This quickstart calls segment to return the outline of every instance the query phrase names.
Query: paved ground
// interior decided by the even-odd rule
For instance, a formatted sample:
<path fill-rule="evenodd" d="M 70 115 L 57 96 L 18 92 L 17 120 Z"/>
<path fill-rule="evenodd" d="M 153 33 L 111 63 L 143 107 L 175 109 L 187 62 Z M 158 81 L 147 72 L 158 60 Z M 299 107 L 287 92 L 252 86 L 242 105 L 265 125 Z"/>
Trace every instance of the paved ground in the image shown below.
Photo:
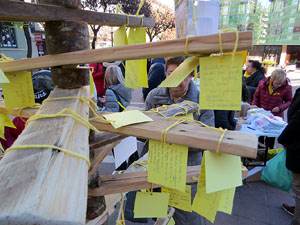
<path fill-rule="evenodd" d="M 290 204 L 294 204 L 294 200 L 291 193 L 288 193 L 275 188 L 259 180 L 259 174 L 256 174 L 256 181 L 250 181 L 250 178 L 245 182 L 243 186 L 237 188 L 234 200 L 234 203 L 232 215 L 228 215 L 223 213 L 218 213 L 214 225 L 288 225 L 291 223 L 292 217 L 281 209 L 282 202 L 286 202 Z M 287 73 L 293 87 L 293 93 L 300 85 L 300 71 Z M 141 89 L 140 89 L 133 92 L 133 97 L 131 105 L 132 107 L 143 108 Z M 114 168 L 112 163 L 112 159 L 108 157 L 103 165 L 105 170 L 100 169 L 100 171 L 104 171 L 109 172 L 109 170 L 113 171 Z M 211 223 L 203 218 L 203 220 L 199 221 L 199 225 L 211 225 Z M 112 215 L 109 224 L 115 224 L 116 215 Z M 133 223 L 126 220 L 126 225 L 142 224 L 140 223 Z M 149 219 L 147 224 L 150 225 L 154 224 L 153 220 Z"/>

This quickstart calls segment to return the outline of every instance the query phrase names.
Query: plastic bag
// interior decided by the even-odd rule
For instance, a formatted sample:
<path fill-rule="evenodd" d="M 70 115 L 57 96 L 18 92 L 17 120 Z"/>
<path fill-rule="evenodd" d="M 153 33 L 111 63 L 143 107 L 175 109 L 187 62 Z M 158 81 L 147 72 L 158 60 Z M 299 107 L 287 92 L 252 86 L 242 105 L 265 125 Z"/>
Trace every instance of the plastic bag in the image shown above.
<path fill-rule="evenodd" d="M 279 153 L 267 163 L 266 167 L 263 170 L 261 179 L 273 186 L 278 188 L 284 191 L 290 192 L 292 188 L 292 172 L 286 168 L 286 150 L 284 149 Z"/>

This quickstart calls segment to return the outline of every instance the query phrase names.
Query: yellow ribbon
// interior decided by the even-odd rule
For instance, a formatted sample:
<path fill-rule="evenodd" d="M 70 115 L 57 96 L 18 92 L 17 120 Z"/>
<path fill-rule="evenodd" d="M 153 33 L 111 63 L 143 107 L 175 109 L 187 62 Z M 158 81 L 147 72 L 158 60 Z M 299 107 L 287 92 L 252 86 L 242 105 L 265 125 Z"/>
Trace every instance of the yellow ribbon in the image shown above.
<path fill-rule="evenodd" d="M 141 0 L 139 4 L 138 10 L 137 11 L 136 16 L 138 16 L 141 9 L 144 3 L 144 0 Z"/>

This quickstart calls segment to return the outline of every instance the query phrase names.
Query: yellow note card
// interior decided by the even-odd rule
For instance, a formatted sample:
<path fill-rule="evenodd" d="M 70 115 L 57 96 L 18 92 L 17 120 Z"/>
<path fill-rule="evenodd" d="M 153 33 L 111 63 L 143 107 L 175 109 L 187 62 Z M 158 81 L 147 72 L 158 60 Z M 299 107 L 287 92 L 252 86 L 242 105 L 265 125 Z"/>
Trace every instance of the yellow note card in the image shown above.
<path fill-rule="evenodd" d="M 192 212 L 191 199 L 191 186 L 187 185 L 186 184 L 186 188 L 185 192 L 183 192 L 173 189 L 165 187 L 162 187 L 161 190 L 162 192 L 171 194 L 170 195 L 169 200 L 169 206 L 171 206 L 185 211 Z"/>
<path fill-rule="evenodd" d="M 205 162 L 206 168 L 205 166 L 206 176 L 206 193 L 210 193 L 231 188 L 243 185 L 242 184 L 241 160 L 238 155 L 236 156 L 227 154 L 217 153 L 209 151 L 205 151 Z"/>
<path fill-rule="evenodd" d="M 242 68 L 245 63 L 246 63 L 248 51 L 246 50 L 242 51 L 237 51 L 236 54 L 238 55 L 242 55 L 243 57 L 242 66 L 241 64 Z M 232 52 L 226 52 L 228 53 L 223 53 L 226 55 L 232 55 Z"/>
<path fill-rule="evenodd" d="M 175 189 L 180 191 L 185 192 L 186 186 L 187 161 L 188 153 L 188 147 L 180 145 L 164 143 L 157 141 L 149 140 L 149 148 L 148 171 L 148 182 L 159 184 L 163 186 Z"/>
<path fill-rule="evenodd" d="M 95 88 L 94 90 L 95 87 L 93 78 L 92 73 L 91 71 L 90 74 L 90 94 L 92 95 L 96 94 L 94 92 Z"/>
<path fill-rule="evenodd" d="M 195 69 L 199 64 L 199 58 L 197 57 L 189 57 L 174 70 L 159 86 L 160 87 L 177 87 L 189 74 L 195 70 Z"/>
<path fill-rule="evenodd" d="M 233 204 L 234 199 L 235 191 L 236 188 L 232 188 L 230 189 L 229 189 L 221 191 L 222 193 L 220 201 L 220 204 L 218 210 L 219 211 L 229 214 L 233 213 L 232 212 Z"/>
<path fill-rule="evenodd" d="M 131 110 L 129 111 L 124 111 L 122 112 L 109 114 L 103 115 L 107 120 L 111 121 L 112 126 L 116 129 L 121 127 L 133 124 L 145 122 L 153 121 L 152 118 L 149 117 L 142 112 L 138 110 Z"/>
<path fill-rule="evenodd" d="M 200 59 L 200 72 L 201 76 L 200 89 L 200 103 L 199 105 L 200 109 L 230 110 L 241 110 L 241 105 L 242 75 L 242 55 L 235 55 L 234 60 L 232 60 L 232 56 L 223 56 L 224 61 L 221 63 L 221 56 L 211 57 L 205 57 Z"/>
<path fill-rule="evenodd" d="M 206 185 L 205 178 L 206 180 L 205 173 L 205 151 L 204 153 L 202 161 L 202 162 L 200 175 L 198 183 L 198 189 L 192 204 L 192 210 L 196 212 L 207 219 L 212 223 L 214 223 L 215 217 L 219 207 L 221 198 L 221 192 L 210 193 L 210 194 L 206 193 Z"/>
<path fill-rule="evenodd" d="M 10 83 L 10 82 L 0 67 L 0 83 Z"/>
<path fill-rule="evenodd" d="M 175 225 L 175 221 L 172 216 L 167 224 L 168 225 Z"/>
<path fill-rule="evenodd" d="M 147 60 L 145 59 L 142 59 L 138 60 L 130 60 L 126 61 L 125 78 L 125 86 L 131 88 L 136 89 L 139 87 L 148 87 L 147 66 Z M 146 41 L 146 28 L 130 28 L 128 39 L 128 44 L 131 45 L 141 43 L 145 43 Z"/>
<path fill-rule="evenodd" d="M 147 192 L 137 192 L 134 207 L 134 218 L 145 218 L 149 217 L 156 218 L 163 218 L 167 217 L 169 194 L 167 193 L 161 193 L 155 192 L 151 193 Z"/>
<path fill-rule="evenodd" d="M 124 25 L 122 26 L 114 32 L 114 44 L 115 48 L 116 46 L 120 46 L 127 45 L 128 43 L 127 35 L 126 30 L 126 25 Z"/>
<path fill-rule="evenodd" d="M 5 139 L 4 132 L 5 131 L 4 127 L 7 127 L 16 128 L 15 126 L 7 114 L 1 113 L 0 114 L 0 137 L 3 139 Z"/>
<path fill-rule="evenodd" d="M 6 73 L 7 78 L 9 79 L 10 83 L 6 84 L 2 84 L 3 91 L 5 104 L 8 109 L 23 107 L 27 107 L 31 106 L 35 103 L 33 90 L 33 86 L 30 72 L 14 72 L 12 73 Z"/>

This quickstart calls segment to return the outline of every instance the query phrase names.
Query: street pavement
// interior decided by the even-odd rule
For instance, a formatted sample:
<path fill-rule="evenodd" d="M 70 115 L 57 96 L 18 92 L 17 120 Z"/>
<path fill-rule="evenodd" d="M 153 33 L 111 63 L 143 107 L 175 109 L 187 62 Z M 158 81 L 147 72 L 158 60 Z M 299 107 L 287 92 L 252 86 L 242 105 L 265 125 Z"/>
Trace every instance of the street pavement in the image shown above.
<path fill-rule="evenodd" d="M 232 215 L 229 215 L 218 211 L 214 224 L 215 225 L 290 225 L 292 218 L 292 216 L 283 211 L 281 207 L 283 202 L 293 205 L 294 203 L 294 194 L 285 192 L 271 186 L 260 180 L 260 172 L 245 180 L 243 186 L 237 187 L 234 200 Z M 133 95 L 131 107 L 143 109 L 141 88 L 133 91 Z M 293 87 L 293 94 L 300 85 L 300 71 L 293 72 L 289 72 L 288 77 L 290 80 Z M 202 221 L 199 221 L 199 225 L 211 225 L 212 223 L 203 218 Z M 146 223 L 133 223 L 129 221 L 126 221 L 126 225 L 144 224 Z M 115 218 L 110 218 L 109 224 L 115 224 Z M 149 218 L 147 225 L 155 224 L 153 220 Z M 281 147 L 277 142 L 275 147 Z M 109 165 L 102 165 L 107 169 Z M 112 162 L 108 160 L 106 163 L 111 164 Z M 111 170 L 113 170 L 113 165 L 111 165 Z"/>

